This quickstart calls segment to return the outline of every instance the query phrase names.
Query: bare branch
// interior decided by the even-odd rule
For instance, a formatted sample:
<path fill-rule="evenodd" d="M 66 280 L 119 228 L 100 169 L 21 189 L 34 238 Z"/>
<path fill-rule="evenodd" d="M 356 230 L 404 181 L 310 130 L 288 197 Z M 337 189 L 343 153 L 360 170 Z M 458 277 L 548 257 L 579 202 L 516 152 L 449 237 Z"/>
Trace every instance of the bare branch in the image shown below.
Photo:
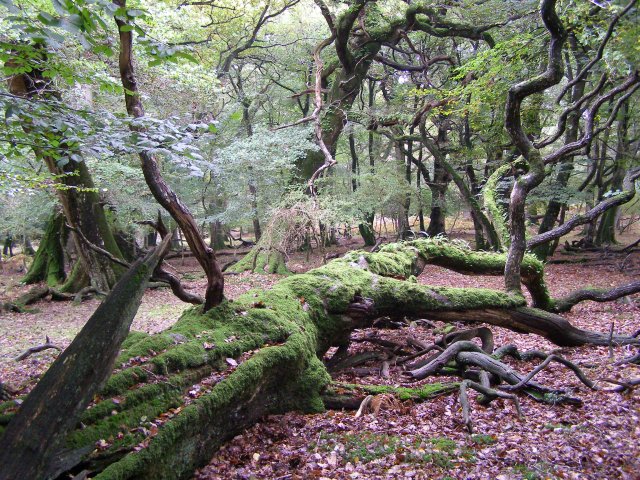
<path fill-rule="evenodd" d="M 46 336 L 45 344 L 40 345 L 28 348 L 27 350 L 14 359 L 17 361 L 21 361 L 27 358 L 33 354 L 42 351 L 49 349 L 55 349 L 62 352 L 62 348 L 60 346 L 53 344 L 48 336 Z"/>
<path fill-rule="evenodd" d="M 555 300 L 556 304 L 556 312 L 565 312 L 570 311 L 572 307 L 581 302 L 588 300 L 598 302 L 608 302 L 613 300 L 640 292 L 640 281 L 636 281 L 628 284 L 622 285 L 609 290 L 601 289 L 584 289 L 575 291 L 564 297 Z"/>
<path fill-rule="evenodd" d="M 113 262 L 125 267 L 128 268 L 131 266 L 129 263 L 115 256 L 106 250 L 98 246 L 93 243 L 84 235 L 80 229 L 73 227 L 67 223 L 64 224 L 69 230 L 74 231 L 87 246 L 93 250 L 103 255 Z"/>
<path fill-rule="evenodd" d="M 578 226 L 591 222 L 608 210 L 614 207 L 627 203 L 633 199 L 635 195 L 635 180 L 640 177 L 640 168 L 636 168 L 628 171 L 623 182 L 623 192 L 607 198 L 585 213 L 580 215 L 576 215 L 566 222 L 553 229 L 533 237 L 527 242 L 527 249 L 532 249 L 537 246 L 546 243 L 562 236 L 568 233 Z"/>
<path fill-rule="evenodd" d="M 611 126 L 615 120 L 620 107 L 640 88 L 640 70 L 636 70 L 632 74 L 628 76 L 624 82 L 598 97 L 587 111 L 584 132 L 581 138 L 574 142 L 568 143 L 551 153 L 545 156 L 543 161 L 545 165 L 555 163 L 565 157 L 583 148 L 588 148 L 595 137 L 600 133 Z M 607 121 L 601 127 L 595 128 L 599 110 L 602 105 L 624 92 L 627 92 L 619 98 L 611 112 Z"/>

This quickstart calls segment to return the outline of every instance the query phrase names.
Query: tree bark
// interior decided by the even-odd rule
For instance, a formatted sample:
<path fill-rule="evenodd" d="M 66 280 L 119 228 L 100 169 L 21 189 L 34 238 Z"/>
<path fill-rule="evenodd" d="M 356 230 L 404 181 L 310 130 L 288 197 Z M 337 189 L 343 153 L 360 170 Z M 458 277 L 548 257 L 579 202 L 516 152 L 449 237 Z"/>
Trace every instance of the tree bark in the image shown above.
<path fill-rule="evenodd" d="M 59 213 L 53 213 L 49 219 L 44 233 L 33 261 L 26 275 L 21 281 L 26 284 L 32 284 L 44 281 L 50 286 L 54 286 L 63 281 L 66 277 L 64 269 L 64 259 L 63 248 L 61 244 L 62 230 L 64 227 L 64 216 Z"/>
<path fill-rule="evenodd" d="M 104 248 L 117 257 L 123 258 L 105 215 L 103 206 L 85 162 L 81 160 L 76 161 L 73 148 L 66 147 L 64 136 L 52 126 L 51 134 L 59 139 L 65 162 L 62 167 L 57 159 L 43 153 L 37 147 L 34 149 L 36 156 L 44 161 L 50 173 L 58 177 L 65 188 L 58 188 L 57 192 L 67 223 L 82 232 L 91 242 Z M 79 261 L 86 276 L 97 289 L 107 291 L 114 285 L 122 270 L 86 246 L 74 231 L 72 235 Z M 12 94 L 25 98 L 55 98 L 58 93 L 42 89 L 42 85 L 50 83 L 44 81 L 43 72 L 33 68 L 29 73 L 14 76 L 9 79 L 9 89 Z M 75 285 L 81 287 L 86 285 Z"/>
<path fill-rule="evenodd" d="M 505 127 L 519 153 L 524 157 L 526 163 L 515 170 L 520 170 L 510 197 L 509 220 L 510 242 L 504 277 L 507 291 L 517 294 L 521 294 L 520 266 L 526 250 L 525 204 L 529 192 L 543 181 L 545 177 L 544 164 L 540 151 L 535 148 L 523 129 L 521 114 L 522 103 L 527 97 L 542 92 L 561 81 L 564 71 L 562 61 L 562 49 L 567 34 L 555 10 L 556 0 L 541 0 L 540 5 L 540 15 L 546 28 L 551 35 L 546 68 L 541 74 L 512 86 L 509 90 L 505 107 Z"/>
<path fill-rule="evenodd" d="M 431 207 L 429 224 L 427 230 L 427 234 L 432 237 L 446 234 L 445 226 L 446 212 L 446 191 L 448 187 L 448 182 L 450 181 L 450 177 L 443 165 L 438 159 L 434 159 L 434 173 L 429 187 L 431 191 Z"/>
<path fill-rule="evenodd" d="M 77 419 L 93 399 L 94 395 L 102 386 L 112 371 L 120 346 L 129 332 L 129 328 L 138 308 L 149 278 L 168 246 L 168 238 L 159 248 L 137 263 L 121 278 L 105 301 L 101 304 L 68 348 L 59 356 L 21 406 L 19 413 L 9 423 L 0 440 L 0 462 L 2 469 L 0 476 L 2 480 L 33 478 L 49 478 L 57 476 L 54 457 L 60 450 L 68 431 L 76 425 Z"/>

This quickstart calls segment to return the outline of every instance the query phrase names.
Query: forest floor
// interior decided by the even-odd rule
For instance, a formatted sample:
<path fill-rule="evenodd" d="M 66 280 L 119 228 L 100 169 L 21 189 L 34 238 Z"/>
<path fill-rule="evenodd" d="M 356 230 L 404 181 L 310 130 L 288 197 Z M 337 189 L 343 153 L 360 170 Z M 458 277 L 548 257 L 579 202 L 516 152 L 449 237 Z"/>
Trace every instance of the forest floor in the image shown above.
<path fill-rule="evenodd" d="M 413 478 L 420 479 L 640 479 L 640 393 L 622 394 L 588 390 L 573 374 L 555 363 L 536 377 L 540 383 L 566 389 L 584 401 L 582 407 L 542 405 L 522 396 L 523 419 L 518 419 L 513 403 L 497 400 L 484 408 L 471 399 L 474 434 L 470 435 L 463 426 L 457 392 L 422 403 L 406 402 L 357 418 L 349 411 L 331 411 L 313 416 L 294 413 L 269 417 L 227 443 L 212 459 L 210 464 L 196 473 L 195 479 Z M 27 348 L 44 343 L 45 335 L 64 349 L 100 302 L 91 300 L 76 305 L 68 302 L 39 302 L 27 314 L 0 312 L 0 380 L 22 393 L 28 392 L 59 352 L 47 349 L 20 362 L 13 359 Z M 546 271 L 548 284 L 556 297 L 585 286 L 610 287 L 637 279 L 640 272 L 640 254 L 559 254 L 553 259 L 571 263 L 548 264 Z M 613 323 L 615 332 L 628 333 L 640 330 L 640 297 L 609 303 L 583 302 L 565 317 L 581 328 L 608 332 Z M 612 386 L 601 379 L 610 378 L 621 380 L 640 377 L 638 365 L 614 366 L 614 362 L 635 352 L 627 347 L 613 347 L 611 358 L 608 347 L 561 348 L 560 353 L 583 368 L 588 377 L 604 387 Z M 167 288 L 148 290 L 131 329 L 155 333 L 172 324 L 187 306 L 175 299 Z M 417 281 L 431 285 L 502 288 L 501 277 L 466 277 L 429 265 Z M 391 367 L 389 379 L 379 375 L 380 362 L 366 365 L 356 372 L 343 372 L 334 380 L 349 383 L 409 386 L 399 367 Z M 371 334 L 404 344 L 409 336 L 429 343 L 441 336 L 447 325 L 435 321 L 435 328 L 413 324 L 400 330 L 355 331 L 354 339 Z M 0 276 L 0 301 L 15 298 L 28 289 L 20 284 L 22 260 L 18 255 L 4 264 Z M 252 288 L 266 289 L 279 279 L 275 275 L 243 274 L 226 277 L 226 296 L 233 298 Z M 497 327 L 492 327 L 497 347 L 511 342 L 523 350 L 535 348 L 550 351 L 558 348 L 535 335 L 522 335 Z M 203 275 L 191 258 L 170 260 L 188 287 L 199 291 L 204 285 Z M 296 272 L 319 266 L 323 258 L 318 253 L 308 258 L 296 254 L 288 264 Z M 521 373 L 530 372 L 538 362 L 508 362 Z M 376 348 L 368 342 L 352 342 L 352 352 Z M 330 253 L 342 253 L 359 245 L 354 242 L 332 249 Z M 418 383 L 444 381 L 438 376 Z"/>

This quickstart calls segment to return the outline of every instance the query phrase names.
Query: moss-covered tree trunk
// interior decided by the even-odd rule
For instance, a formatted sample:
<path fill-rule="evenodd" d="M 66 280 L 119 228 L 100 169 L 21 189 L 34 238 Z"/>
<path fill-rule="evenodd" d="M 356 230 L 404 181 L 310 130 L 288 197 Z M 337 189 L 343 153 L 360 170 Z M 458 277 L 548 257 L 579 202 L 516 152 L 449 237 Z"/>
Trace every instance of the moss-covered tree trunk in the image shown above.
<path fill-rule="evenodd" d="M 74 230 L 72 234 L 79 262 L 85 274 L 85 278 L 90 280 L 93 286 L 102 291 L 108 291 L 116 282 L 123 269 L 90 247 L 86 240 L 108 251 L 114 256 L 123 258 L 106 217 L 102 203 L 86 164 L 80 157 L 78 150 L 69 146 L 63 130 L 59 131 L 52 125 L 50 133 L 51 141 L 57 141 L 61 152 L 57 158 L 45 153 L 39 146 L 34 147 L 35 156 L 44 162 L 51 174 L 59 178 L 64 187 L 56 190 L 63 209 L 65 220 Z M 25 98 L 56 98 L 58 93 L 50 91 L 50 82 L 45 79 L 42 71 L 34 67 L 31 71 L 11 77 L 9 81 L 9 89 L 12 94 Z"/>
<path fill-rule="evenodd" d="M 0 451 L 1 479 L 31 479 L 54 478 L 66 468 L 55 456 L 63 449 L 66 433 L 74 427 L 78 418 L 110 375 L 121 345 L 128 333 L 132 321 L 137 311 L 148 281 L 158 263 L 166 252 L 168 243 L 165 239 L 161 247 L 136 263 L 121 279 L 107 298 L 98 308 L 68 348 L 59 356 L 21 406 L 19 413 L 10 422 L 0 438 Z"/>
<path fill-rule="evenodd" d="M 435 236 L 447 233 L 445 228 L 446 208 L 446 192 L 451 178 L 442 164 L 438 159 L 434 159 L 434 169 L 433 180 L 429 185 L 431 192 L 431 202 L 430 219 L 427 231 L 428 236 Z"/>
<path fill-rule="evenodd" d="M 373 226 L 374 217 L 373 213 L 366 216 L 365 222 L 358 223 L 358 230 L 364 241 L 364 246 L 374 246 L 376 242 L 375 233 Z"/>
<path fill-rule="evenodd" d="M 371 326 L 377 317 L 388 315 L 475 322 L 479 320 L 520 331 L 542 335 L 560 345 L 609 344 L 609 335 L 579 330 L 557 315 L 526 307 L 522 297 L 487 289 L 430 287 L 415 283 L 412 278 L 432 261 L 465 272 L 502 270 L 506 256 L 461 249 L 439 239 L 387 245 L 379 253 L 353 252 L 310 272 L 285 278 L 268 291 L 255 290 L 203 313 L 201 306 L 189 310 L 169 330 L 153 336 L 133 332 L 125 341 L 113 374 L 87 410 L 79 417 L 82 427 L 71 431 L 60 451 L 55 474 L 88 470 L 95 479 L 152 479 L 189 478 L 195 468 L 206 464 L 219 445 L 265 415 L 296 409 L 309 412 L 323 410 L 321 394 L 331 379 L 319 359 L 332 346 L 347 345 L 352 330 Z M 1 425 L 11 418 L 11 404 L 1 404 Z M 613 337 L 614 342 L 635 342 L 632 337 Z M 12 455 L 25 446 L 14 445 Z"/>
<path fill-rule="evenodd" d="M 64 224 L 64 216 L 59 213 L 53 213 L 49 219 L 44 233 L 33 261 L 26 275 L 22 280 L 23 283 L 30 284 L 36 283 L 44 281 L 50 286 L 54 286 L 63 281 L 66 277 L 64 269 L 64 255 L 61 241 Z"/>

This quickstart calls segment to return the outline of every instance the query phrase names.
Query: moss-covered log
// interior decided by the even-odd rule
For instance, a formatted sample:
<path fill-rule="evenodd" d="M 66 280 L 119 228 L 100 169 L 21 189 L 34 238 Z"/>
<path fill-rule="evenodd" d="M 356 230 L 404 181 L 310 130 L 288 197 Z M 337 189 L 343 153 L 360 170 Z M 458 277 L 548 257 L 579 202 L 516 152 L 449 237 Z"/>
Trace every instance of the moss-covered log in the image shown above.
<path fill-rule="evenodd" d="M 233 301 L 227 301 L 205 313 L 198 306 L 188 310 L 174 326 L 159 335 L 131 333 L 116 363 L 117 368 L 93 404 L 80 417 L 82 427 L 70 433 L 59 463 L 72 472 L 88 469 L 99 479 L 155 478 L 189 478 L 194 469 L 207 463 L 211 455 L 221 444 L 264 415 L 292 410 L 319 411 L 323 409 L 321 394 L 331 380 L 319 358 L 332 346 L 346 344 L 353 329 L 371 326 L 377 317 L 388 314 L 460 320 L 484 321 L 526 332 L 541 334 L 561 345 L 573 345 L 589 342 L 608 344 L 608 335 L 582 331 L 573 327 L 561 317 L 526 307 L 523 297 L 486 289 L 430 287 L 404 280 L 416 275 L 429 261 L 446 255 L 445 243 L 431 239 L 384 246 L 380 253 L 354 252 L 309 272 L 285 278 L 268 291 L 251 291 Z M 629 337 L 614 337 L 614 341 L 630 343 L 637 341 Z M 6 416 L 14 407 L 0 406 Z M 489 263 L 490 254 L 480 254 Z"/>
<path fill-rule="evenodd" d="M 256 273 L 280 274 L 285 275 L 292 273 L 287 268 L 283 254 L 273 249 L 263 249 L 259 243 L 247 254 L 239 261 L 230 267 L 228 271 L 236 273 L 241 273 L 245 271 L 250 271 Z"/>

